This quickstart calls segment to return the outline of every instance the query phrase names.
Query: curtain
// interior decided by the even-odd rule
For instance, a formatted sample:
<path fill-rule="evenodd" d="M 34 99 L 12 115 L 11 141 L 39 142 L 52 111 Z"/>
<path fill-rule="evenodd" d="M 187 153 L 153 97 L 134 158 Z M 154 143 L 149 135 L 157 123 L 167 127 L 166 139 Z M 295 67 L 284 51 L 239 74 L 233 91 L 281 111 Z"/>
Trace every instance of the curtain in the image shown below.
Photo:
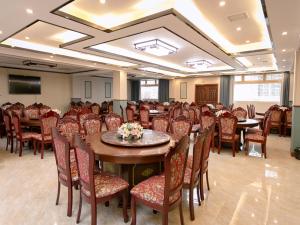
<path fill-rule="evenodd" d="M 158 96 L 159 94 L 159 102 L 168 102 L 169 100 L 169 80 L 164 79 L 160 79 L 159 81 Z"/>
<path fill-rule="evenodd" d="M 226 75 L 224 75 L 220 77 L 220 101 L 224 106 L 228 107 L 231 101 L 231 93 L 233 88 L 232 85 L 233 82 L 231 82 L 232 76 Z"/>
<path fill-rule="evenodd" d="M 281 100 L 281 104 L 285 106 L 289 106 L 289 99 L 290 83 L 290 74 L 289 72 L 285 72 L 283 77 L 282 90 Z"/>
<path fill-rule="evenodd" d="M 134 101 L 138 101 L 140 98 L 140 80 L 131 80 L 131 100 Z"/>

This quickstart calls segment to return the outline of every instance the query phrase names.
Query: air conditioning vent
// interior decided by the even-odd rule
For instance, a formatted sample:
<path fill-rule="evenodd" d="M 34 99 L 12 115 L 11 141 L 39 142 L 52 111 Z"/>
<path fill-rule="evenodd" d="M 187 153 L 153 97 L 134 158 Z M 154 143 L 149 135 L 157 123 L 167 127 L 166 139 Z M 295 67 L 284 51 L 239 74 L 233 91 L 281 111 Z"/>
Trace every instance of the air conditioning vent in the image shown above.
<path fill-rule="evenodd" d="M 27 60 L 23 61 L 23 65 L 30 66 L 44 67 L 53 68 L 57 67 L 57 64 L 42 62 L 38 61 Z"/>
<path fill-rule="evenodd" d="M 231 23 L 232 22 L 243 20 L 250 18 L 249 17 L 247 13 L 238 13 L 240 14 L 236 14 L 229 16 L 228 15 L 228 19 Z"/>

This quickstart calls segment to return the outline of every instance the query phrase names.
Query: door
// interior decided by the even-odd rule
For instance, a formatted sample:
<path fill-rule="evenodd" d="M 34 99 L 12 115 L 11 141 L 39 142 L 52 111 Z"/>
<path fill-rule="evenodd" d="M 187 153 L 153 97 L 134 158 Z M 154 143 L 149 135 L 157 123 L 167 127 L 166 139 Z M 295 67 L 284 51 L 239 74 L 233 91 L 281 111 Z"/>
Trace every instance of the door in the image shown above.
<path fill-rule="evenodd" d="M 199 105 L 206 104 L 214 104 L 218 103 L 218 84 L 206 84 L 204 85 L 196 85 L 195 90 L 195 100 L 196 104 L 201 104 Z"/>

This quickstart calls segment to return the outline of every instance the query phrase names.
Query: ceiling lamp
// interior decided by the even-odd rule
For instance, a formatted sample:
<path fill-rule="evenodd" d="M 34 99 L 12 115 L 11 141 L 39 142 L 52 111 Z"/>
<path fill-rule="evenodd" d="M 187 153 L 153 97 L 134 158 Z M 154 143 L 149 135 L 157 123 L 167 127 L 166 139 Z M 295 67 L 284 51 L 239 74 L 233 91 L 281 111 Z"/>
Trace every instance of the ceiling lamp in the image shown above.
<path fill-rule="evenodd" d="M 165 42 L 158 39 L 153 39 L 155 40 L 151 40 L 137 43 L 134 44 L 135 48 L 141 51 L 144 51 L 150 54 L 152 54 L 158 56 L 164 56 L 176 53 L 178 48 L 175 47 Z"/>
<path fill-rule="evenodd" d="M 186 62 L 186 65 L 192 68 L 199 70 L 206 69 L 212 65 L 212 63 L 206 60 L 193 60 L 195 61 L 190 61 Z"/>

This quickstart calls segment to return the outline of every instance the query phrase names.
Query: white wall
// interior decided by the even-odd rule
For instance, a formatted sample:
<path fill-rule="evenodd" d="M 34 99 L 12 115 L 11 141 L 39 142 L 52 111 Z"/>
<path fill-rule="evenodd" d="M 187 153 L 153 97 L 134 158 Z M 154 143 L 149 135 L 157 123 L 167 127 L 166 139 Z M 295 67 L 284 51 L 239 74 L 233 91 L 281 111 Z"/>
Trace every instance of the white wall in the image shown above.
<path fill-rule="evenodd" d="M 195 88 L 196 84 L 218 84 L 218 90 L 220 90 L 220 77 L 218 76 L 215 76 L 211 77 L 204 77 L 190 78 L 186 78 L 176 79 L 170 80 L 169 95 L 170 98 L 175 98 L 175 101 L 186 101 L 190 103 L 195 101 Z M 187 99 L 180 99 L 180 83 L 183 82 L 187 82 Z M 220 97 L 220 96 L 219 91 L 218 96 L 218 102 Z"/>
<path fill-rule="evenodd" d="M 49 106 L 60 110 L 64 112 L 68 109 L 71 97 L 72 87 L 71 76 L 67 74 L 62 74 L 47 72 L 34 71 L 26 70 L 12 69 L 0 68 L 0 104 L 3 104 L 5 102 L 12 102 L 10 103 L 21 102 L 26 106 L 32 104 L 36 102 L 45 104 Z M 33 76 L 37 76 L 41 77 L 41 95 L 9 94 L 8 85 L 8 74 L 22 75 Z"/>
<path fill-rule="evenodd" d="M 91 77 L 89 76 L 73 76 L 72 83 L 72 97 L 75 98 L 81 98 L 81 101 L 86 101 L 95 102 L 99 104 L 104 101 L 108 101 L 112 100 L 113 96 L 113 82 L 112 78 Z M 85 96 L 85 81 L 91 81 L 92 83 L 92 98 L 90 99 L 86 99 Z M 106 82 L 111 83 L 111 98 L 106 98 L 105 95 L 105 84 Z"/>

